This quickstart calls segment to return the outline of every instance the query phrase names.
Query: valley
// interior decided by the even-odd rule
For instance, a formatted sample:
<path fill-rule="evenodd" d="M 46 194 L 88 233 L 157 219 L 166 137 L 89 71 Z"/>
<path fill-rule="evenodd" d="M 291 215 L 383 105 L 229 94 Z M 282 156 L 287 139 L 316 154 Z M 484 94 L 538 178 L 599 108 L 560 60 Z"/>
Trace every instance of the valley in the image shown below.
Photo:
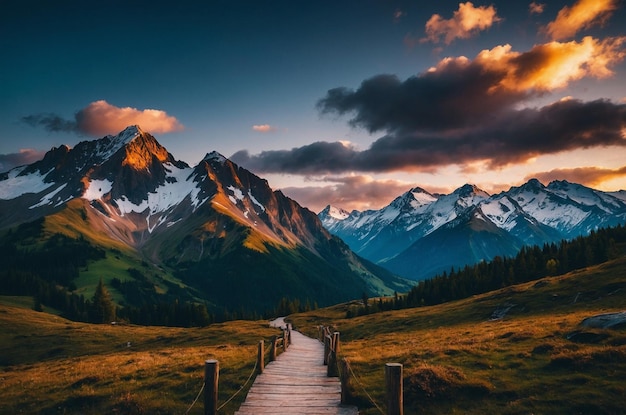
<path fill-rule="evenodd" d="M 387 361 L 404 364 L 405 413 L 447 414 L 451 413 L 480 414 L 488 412 L 505 414 L 546 413 L 560 414 L 583 413 L 619 414 L 623 411 L 621 398 L 625 393 L 626 363 L 626 334 L 624 325 L 608 329 L 589 328 L 581 325 L 583 320 L 593 315 L 621 311 L 626 303 L 626 256 L 603 264 L 439 305 L 392 311 L 360 317 L 346 318 L 347 311 L 359 302 L 350 302 L 288 317 L 298 330 L 316 337 L 318 324 L 331 325 L 341 332 L 342 356 L 348 359 L 360 383 L 353 382 L 353 400 L 363 414 L 379 414 L 364 391 L 380 405 L 384 402 L 383 366 Z M 254 363 L 257 342 L 277 334 L 265 321 L 238 321 L 189 329 L 124 325 L 115 326 L 78 323 L 28 309 L 31 299 L 0 296 L 0 327 L 4 334 L 1 339 L 0 392 L 4 398 L 0 407 L 2 414 L 23 412 L 83 414 L 110 413 L 181 413 L 187 410 L 202 382 L 202 361 L 211 358 L 220 360 L 220 399 L 224 400 L 244 382 Z M 236 411 L 237 402 L 224 409 L 226 414 Z M 194 407 L 190 413 L 202 414 L 201 407 Z"/>

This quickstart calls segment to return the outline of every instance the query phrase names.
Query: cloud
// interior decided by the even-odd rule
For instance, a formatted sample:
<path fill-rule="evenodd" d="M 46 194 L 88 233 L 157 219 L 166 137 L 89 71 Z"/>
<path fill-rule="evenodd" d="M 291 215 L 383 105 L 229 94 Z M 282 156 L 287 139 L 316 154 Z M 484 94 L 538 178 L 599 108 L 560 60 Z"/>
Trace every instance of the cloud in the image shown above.
<path fill-rule="evenodd" d="M 545 4 L 539 3 L 533 1 L 533 2 L 530 3 L 529 8 L 529 13 L 532 14 L 541 14 L 543 13 L 545 8 Z"/>
<path fill-rule="evenodd" d="M 393 19 L 394 23 L 399 23 L 401 19 L 405 17 L 407 14 L 406 12 L 400 9 L 396 9 L 393 14 Z"/>
<path fill-rule="evenodd" d="M 252 128 L 253 131 L 264 133 L 272 132 L 277 130 L 276 127 L 274 127 L 268 124 L 263 124 L 259 125 L 253 125 Z"/>
<path fill-rule="evenodd" d="M 479 163 L 492 169 L 527 162 L 538 156 L 595 147 L 626 146 L 626 104 L 603 100 L 584 102 L 570 97 L 539 108 L 526 105 L 530 100 L 567 87 L 573 82 L 585 78 L 604 78 L 613 75 L 612 67 L 626 58 L 626 37 L 614 37 L 601 40 L 586 36 L 581 41 L 553 42 L 536 45 L 526 52 L 514 52 L 509 44 L 482 51 L 472 60 L 462 56 L 442 59 L 437 65 L 422 73 L 402 81 L 396 76 L 383 74 L 364 80 L 356 90 L 342 87 L 332 89 L 316 104 L 320 113 L 346 116 L 351 126 L 382 135 L 363 151 L 345 143 L 319 141 L 289 150 L 266 151 L 253 155 L 243 149 L 232 156 L 233 161 L 256 172 L 316 175 L 357 172 L 417 171 L 432 172 L 444 166 Z"/>
<path fill-rule="evenodd" d="M 438 14 L 434 14 L 427 22 L 425 26 L 426 37 L 421 40 L 425 42 L 429 41 L 436 43 L 442 41 L 446 44 L 450 44 L 457 38 L 464 39 L 469 38 L 479 32 L 488 29 L 495 23 L 501 20 L 497 15 L 496 9 L 492 6 L 486 7 L 485 6 L 475 7 L 471 2 L 459 3 L 459 9 L 453 13 L 453 18 L 445 20 Z"/>
<path fill-rule="evenodd" d="M 573 37 L 578 31 L 598 25 L 603 25 L 611 15 L 613 11 L 618 8 L 618 0 L 578 0 L 573 6 L 564 8 L 560 10 L 555 20 L 547 25 L 543 30 L 554 40 L 561 40 Z"/>
<path fill-rule="evenodd" d="M 626 177 L 626 166 L 616 169 L 611 169 L 596 167 L 587 167 L 563 169 L 556 169 L 546 172 L 535 173 L 525 178 L 526 181 L 532 178 L 536 178 L 542 182 L 547 183 L 556 180 L 564 180 L 585 185 L 591 187 L 596 187 L 605 182 L 613 179 Z"/>
<path fill-rule="evenodd" d="M 10 170 L 15 167 L 30 164 L 43 158 L 45 152 L 32 149 L 21 149 L 18 153 L 0 154 L 0 172 L 5 172 Z"/>
<path fill-rule="evenodd" d="M 34 127 L 42 126 L 46 130 L 52 132 L 79 132 L 78 130 L 76 121 L 67 120 L 55 114 L 49 113 L 37 114 L 25 116 L 21 118 L 21 121 Z"/>
<path fill-rule="evenodd" d="M 165 111 L 152 109 L 139 110 L 131 107 L 116 107 L 103 100 L 99 100 L 91 103 L 76 113 L 73 120 L 67 120 L 55 114 L 35 114 L 22 117 L 22 121 L 32 126 L 40 126 L 51 132 L 70 132 L 97 137 L 117 133 L 130 125 L 140 125 L 145 131 L 163 134 L 183 130 L 183 126 L 175 117 L 168 115 Z"/>
<path fill-rule="evenodd" d="M 351 175 L 349 176 L 327 176 L 317 180 L 333 184 L 323 186 L 289 187 L 281 189 L 286 195 L 296 200 L 301 204 L 316 212 L 321 211 L 328 203 L 348 210 L 355 210 L 379 209 L 390 203 L 394 198 L 410 189 L 412 185 L 396 180 L 378 180 L 366 175 Z"/>
<path fill-rule="evenodd" d="M 603 78 L 612 74 L 610 67 L 625 58 L 625 52 L 622 45 L 626 42 L 626 37 L 608 39 L 601 41 L 588 37 L 579 42 L 560 43 L 556 42 L 536 46 L 524 53 L 512 51 L 510 45 L 499 46 L 479 53 L 473 61 L 465 57 L 445 58 L 435 67 L 426 72 L 403 81 L 392 75 L 379 75 L 364 81 L 358 89 L 337 88 L 329 90 L 326 96 L 318 102 L 318 108 L 322 113 L 351 114 L 350 125 L 363 128 L 369 131 L 408 132 L 449 128 L 462 128 L 472 123 L 477 124 L 493 118 L 493 114 L 512 107 L 528 99 L 556 89 L 566 87 L 570 82 L 587 77 Z"/>

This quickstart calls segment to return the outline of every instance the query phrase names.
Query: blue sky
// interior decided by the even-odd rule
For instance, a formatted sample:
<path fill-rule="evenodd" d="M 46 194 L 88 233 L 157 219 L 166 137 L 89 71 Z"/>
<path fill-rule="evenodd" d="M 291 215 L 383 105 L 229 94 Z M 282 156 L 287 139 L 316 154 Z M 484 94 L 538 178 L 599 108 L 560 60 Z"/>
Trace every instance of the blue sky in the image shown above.
<path fill-rule="evenodd" d="M 351 1 L 252 1 L 104 2 L 3 1 L 0 28 L 0 171 L 39 157 L 50 148 L 118 132 L 120 123 L 136 120 L 176 157 L 193 165 L 214 149 L 263 177 L 315 212 L 328 203 L 359 209 L 380 207 L 410 187 L 419 186 L 434 192 L 448 192 L 468 182 L 494 193 L 537 176 L 545 183 L 553 179 L 566 179 L 606 190 L 626 189 L 625 112 L 626 84 L 626 13 L 623 2 L 607 0 L 469 3 L 379 0 Z M 587 61 L 567 60 L 584 52 L 593 57 Z M 556 56 L 566 63 L 553 69 Z M 559 74 L 570 71 L 561 81 Z"/>

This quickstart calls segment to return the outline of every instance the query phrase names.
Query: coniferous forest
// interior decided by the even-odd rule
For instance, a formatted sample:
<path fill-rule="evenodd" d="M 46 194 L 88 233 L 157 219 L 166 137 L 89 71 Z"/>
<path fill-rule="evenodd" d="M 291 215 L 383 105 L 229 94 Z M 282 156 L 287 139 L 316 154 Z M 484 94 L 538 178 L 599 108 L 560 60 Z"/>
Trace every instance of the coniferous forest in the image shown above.
<path fill-rule="evenodd" d="M 103 250 L 92 246 L 82 238 L 74 239 L 61 235 L 54 235 L 45 242 L 43 249 L 31 250 L 18 249 L 12 234 L 8 234 L 0 245 L 0 261 L 5 265 L 0 272 L 0 295 L 28 295 L 34 298 L 33 309 L 42 310 L 44 305 L 60 311 L 64 317 L 72 320 L 99 323 L 118 320 L 136 324 L 188 327 L 193 326 L 204 326 L 213 322 L 237 319 L 254 319 L 309 310 L 318 306 L 305 301 L 282 298 L 274 310 L 263 315 L 247 313 L 243 311 L 221 310 L 210 312 L 206 304 L 195 301 L 183 290 L 173 284 L 167 294 L 158 293 L 139 269 L 127 269 L 130 279 L 113 278 L 111 286 L 124 296 L 124 306 L 115 305 L 105 285 L 100 281 L 93 297 L 87 298 L 76 293 L 74 281 L 88 261 L 104 258 L 106 254 Z M 618 227 L 595 230 L 587 236 L 540 246 L 525 247 L 513 258 L 496 257 L 491 261 L 454 269 L 418 283 L 405 295 L 396 294 L 393 298 L 370 301 L 364 295 L 362 307 L 357 310 L 351 308 L 347 313 L 348 317 L 393 309 L 434 305 L 553 275 L 557 275 L 607 261 L 623 254 L 622 244 L 626 243 L 626 227 Z M 21 241 L 30 228 L 18 229 Z M 39 228 L 41 223 L 28 223 L 28 227 Z"/>
<path fill-rule="evenodd" d="M 351 309 L 346 313 L 348 317 L 395 309 L 434 305 L 465 298 L 509 286 L 550 276 L 560 275 L 578 269 L 599 264 L 624 254 L 623 245 L 626 241 L 626 227 L 620 226 L 592 231 L 588 236 L 581 236 L 571 240 L 563 240 L 557 244 L 553 243 L 540 246 L 523 247 L 516 256 L 511 258 L 496 257 L 491 261 L 470 265 L 457 269 L 452 268 L 449 272 L 421 281 L 410 290 L 407 295 L 396 295 L 390 300 L 381 298 L 377 302 L 363 299 L 363 305 L 357 310 Z"/>

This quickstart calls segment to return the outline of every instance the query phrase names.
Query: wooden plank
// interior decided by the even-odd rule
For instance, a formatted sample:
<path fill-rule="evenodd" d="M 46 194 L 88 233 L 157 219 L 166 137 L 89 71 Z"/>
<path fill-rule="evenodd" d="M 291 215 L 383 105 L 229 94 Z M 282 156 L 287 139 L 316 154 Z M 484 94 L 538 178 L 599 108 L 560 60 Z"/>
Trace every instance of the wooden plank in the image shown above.
<path fill-rule="evenodd" d="M 268 364 L 262 373 L 257 377 L 248 394 L 245 401 L 235 415 L 261 415 L 265 414 L 284 415 L 358 415 L 357 407 L 345 406 L 340 405 L 341 387 L 339 379 L 335 377 L 327 377 L 327 367 L 323 365 L 324 346 L 318 341 L 307 337 L 296 331 L 292 331 L 292 341 L 287 351 L 277 356 L 276 360 Z"/>

